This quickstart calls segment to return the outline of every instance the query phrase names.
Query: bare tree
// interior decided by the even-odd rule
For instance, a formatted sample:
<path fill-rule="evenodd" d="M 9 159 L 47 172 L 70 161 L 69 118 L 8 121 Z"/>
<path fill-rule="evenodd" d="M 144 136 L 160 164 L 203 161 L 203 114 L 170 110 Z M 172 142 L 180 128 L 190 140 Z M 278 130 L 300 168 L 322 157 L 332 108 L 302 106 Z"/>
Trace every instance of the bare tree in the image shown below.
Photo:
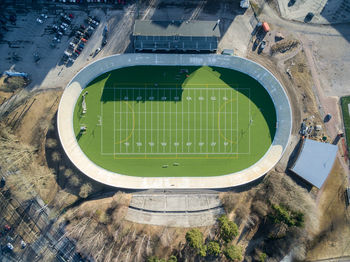
<path fill-rule="evenodd" d="M 92 187 L 90 183 L 86 183 L 82 185 L 80 189 L 79 196 L 82 198 L 87 198 L 92 191 Z"/>

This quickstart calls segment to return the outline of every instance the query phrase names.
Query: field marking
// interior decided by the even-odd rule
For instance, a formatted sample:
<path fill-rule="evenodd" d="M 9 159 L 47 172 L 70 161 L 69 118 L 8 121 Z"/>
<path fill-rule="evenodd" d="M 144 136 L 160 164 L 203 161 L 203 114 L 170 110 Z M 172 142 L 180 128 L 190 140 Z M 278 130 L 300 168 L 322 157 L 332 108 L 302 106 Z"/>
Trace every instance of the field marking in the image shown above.
<path fill-rule="evenodd" d="M 114 155 L 116 151 L 115 148 L 116 145 L 115 140 L 116 142 L 115 135 L 115 113 L 116 115 L 115 110 L 115 104 L 117 103 L 113 103 L 114 110 L 113 115 L 113 121 L 114 129 L 113 134 L 114 136 L 113 141 L 114 141 L 113 145 L 113 149 Z M 115 102 L 115 89 L 113 91 L 113 96 L 114 94 L 113 98 Z"/>
<path fill-rule="evenodd" d="M 214 157 L 210 156 L 204 157 L 182 157 L 177 155 L 174 157 L 150 157 L 146 155 L 143 157 L 115 157 L 114 159 L 134 160 L 137 159 L 156 159 L 160 160 L 171 159 L 236 159 L 240 158 L 238 156 L 226 157 Z"/>
<path fill-rule="evenodd" d="M 127 102 L 123 101 L 129 108 L 131 110 L 132 114 L 132 123 L 133 121 L 132 129 L 129 134 L 126 138 L 121 140 L 117 142 L 114 143 L 116 144 L 120 144 L 129 140 L 133 134 L 133 133 L 135 129 L 135 119 L 133 107 Z M 127 117 L 126 120 L 126 124 L 128 120 L 128 119 Z M 128 128 L 125 129 L 128 130 Z"/>
<path fill-rule="evenodd" d="M 125 151 L 127 152 L 121 153 L 121 147 L 119 153 L 113 153 L 113 155 L 147 155 L 153 155 L 157 154 L 166 155 L 175 155 L 175 158 L 181 158 L 181 155 L 185 154 L 194 155 L 202 154 L 206 156 L 204 157 L 200 157 L 200 159 L 207 158 L 213 158 L 208 156 L 217 154 L 220 155 L 227 154 L 236 155 L 233 157 L 217 157 L 221 159 L 227 158 L 225 159 L 232 158 L 238 158 L 239 153 L 240 154 L 248 154 L 251 152 L 245 153 L 241 153 L 235 152 L 226 152 L 226 148 L 225 147 L 225 152 L 221 153 L 218 153 L 212 152 L 216 150 L 213 147 L 210 153 L 209 151 L 202 153 L 202 146 L 201 148 L 200 146 L 200 151 L 201 153 L 191 153 L 189 152 L 191 147 L 188 147 L 188 153 L 184 153 L 182 149 L 182 153 L 177 152 L 177 146 L 175 146 L 176 150 L 176 152 L 165 152 L 165 147 L 163 153 L 144 152 L 140 152 L 140 147 L 138 147 L 139 149 L 139 153 L 128 153 L 128 150 Z M 230 99 L 232 100 L 226 102 L 220 106 L 219 111 L 220 112 L 200 112 L 200 127 L 201 125 L 201 118 L 203 113 L 208 115 L 207 116 L 208 118 L 211 113 L 214 114 L 218 113 L 218 129 L 210 129 L 210 131 L 219 131 L 219 141 L 221 136 L 222 137 L 227 139 L 226 136 L 221 133 L 225 129 L 226 134 L 226 130 L 231 130 L 231 132 L 236 131 L 237 137 L 239 132 L 237 130 L 233 130 L 233 128 L 229 129 L 225 128 L 223 130 L 220 126 L 220 116 L 221 114 L 228 115 L 226 114 L 236 115 L 236 119 L 238 119 L 238 112 L 232 112 L 232 108 L 230 112 L 222 112 L 223 108 L 227 103 L 231 102 L 231 109 L 232 107 L 232 101 L 234 101 L 234 99 Z M 145 102 L 145 112 L 141 112 L 141 107 L 139 107 L 139 111 L 138 113 L 134 111 L 132 106 L 127 102 L 129 101 L 121 100 L 118 102 L 124 102 L 129 107 L 130 111 L 132 111 L 133 122 L 133 126 L 127 138 L 123 139 L 124 140 L 117 142 L 120 143 L 124 142 L 128 140 L 129 140 L 135 131 L 135 120 L 136 116 L 135 115 L 141 116 L 141 114 L 145 113 L 145 127 L 147 122 L 146 118 L 147 113 L 150 113 L 150 112 L 147 112 L 147 107 Z M 171 114 L 175 113 L 176 121 L 177 121 L 177 115 L 179 113 L 182 115 L 182 122 L 184 118 L 184 114 L 192 114 L 197 115 L 198 112 L 192 112 L 194 111 L 188 112 L 179 112 L 177 111 L 177 107 L 176 105 L 175 112 L 164 112 L 152 112 L 152 110 L 151 110 L 151 114 L 156 113 L 157 113 L 157 119 L 159 119 L 159 117 L 160 113 L 164 113 L 164 121 L 167 113 L 168 114 L 169 114 L 171 119 Z M 146 151 L 147 147 L 146 141 L 147 131 L 151 130 L 150 131 L 152 132 L 157 130 L 158 131 L 162 130 L 164 131 L 163 136 L 165 140 L 165 131 L 180 131 L 177 128 L 177 122 L 176 123 L 176 128 L 174 129 L 169 128 L 171 129 L 162 128 L 164 129 L 156 128 L 158 129 L 153 129 L 153 127 L 150 129 L 145 128 L 145 151 Z M 202 90 L 207 90 L 207 94 L 209 90 L 213 91 L 221 88 L 212 88 L 206 87 L 208 88 L 185 88 L 189 91 L 191 90 L 189 89 L 198 90 L 200 93 L 200 97 L 202 96 Z M 207 131 L 206 129 L 194 129 L 188 128 L 187 130 L 182 127 L 182 132 L 185 130 L 188 134 L 188 139 L 186 140 L 190 140 L 189 133 L 191 131 L 199 131 L 201 136 L 203 131 Z M 143 90 L 147 90 L 151 89 L 151 88 L 147 87 L 145 88 L 126 88 L 124 89 L 132 90 L 133 94 L 135 89 L 139 90 L 139 96 L 142 89 Z M 214 102 L 218 100 L 220 101 L 221 99 L 220 95 L 216 97 L 213 93 L 213 97 L 215 96 L 216 100 L 212 99 L 214 104 L 212 105 L 216 104 Z M 131 113 L 129 112 L 122 112 L 122 110 L 119 111 L 120 115 L 125 114 L 127 115 Z M 244 89 L 248 89 L 249 91 L 249 99 L 250 97 L 250 88 L 239 88 L 240 90 Z M 177 98 L 177 88 L 167 88 L 172 90 L 176 89 L 176 93 L 175 95 Z M 190 127 L 191 126 L 190 121 L 190 117 L 188 120 L 188 127 Z M 230 87 L 236 91 L 237 100 L 238 98 L 238 93 L 237 89 L 235 89 Z M 122 129 L 120 125 L 120 131 L 129 130 L 129 128 L 125 129 Z M 208 108 L 209 98 L 207 95 L 207 110 Z M 210 143 L 207 138 L 206 145 L 207 143 L 207 149 Z M 182 141 L 182 148 L 183 148 L 186 141 Z M 102 115 L 103 105 L 101 102 L 101 113 Z M 139 129 L 139 136 L 141 136 L 140 132 L 144 129 Z M 157 149 L 161 143 L 157 142 Z M 167 157 L 167 159 L 174 159 L 174 157 Z M 176 134 L 176 141 L 174 142 L 178 143 L 177 138 L 177 132 Z M 226 94 L 227 88 L 223 88 L 221 89 L 225 89 L 225 96 Z M 226 124 L 227 118 L 225 115 L 225 126 Z M 207 125 L 209 128 L 209 122 L 207 119 Z M 195 148 L 197 147 L 197 143 L 194 143 Z M 158 107 L 159 109 L 159 102 L 161 101 L 157 101 Z M 123 89 L 123 88 L 112 88 L 115 89 Z M 101 136 L 101 141 L 103 141 L 102 134 Z M 160 88 L 157 88 L 158 93 L 159 92 Z M 200 106 L 201 108 L 202 104 L 200 101 Z M 188 106 L 188 110 L 190 106 L 190 104 L 189 103 Z M 139 123 L 141 118 L 142 117 L 139 117 Z M 151 92 L 155 89 L 153 87 Z M 199 98 L 199 100 L 203 100 L 204 99 Z M 163 126 L 165 127 L 165 120 Z M 230 141 L 234 144 L 236 142 Z M 249 145 L 249 152 L 250 150 L 250 143 Z M 231 146 L 231 151 L 232 151 L 233 148 Z M 237 104 L 237 110 L 238 108 L 238 102 Z M 196 126 L 196 123 L 194 123 L 194 126 Z M 250 125 L 249 127 L 249 133 L 250 131 Z M 206 133 L 208 137 L 208 132 L 206 132 Z M 102 144 L 101 146 L 101 152 L 102 150 Z M 182 102 L 182 108 L 183 106 L 184 102 L 183 104 Z M 249 102 L 249 107 L 251 106 Z M 231 121 L 231 127 L 232 125 L 232 121 Z M 238 125 L 238 120 L 237 122 L 237 127 Z M 250 133 L 249 135 L 249 140 L 250 138 Z M 134 147 L 134 142 L 133 144 L 133 149 Z M 152 125 L 152 121 L 151 122 L 151 127 Z M 121 90 L 119 90 L 120 92 L 121 94 Z M 165 94 L 166 90 L 164 90 Z M 191 93 L 189 93 L 190 97 Z M 164 102 L 164 106 L 165 108 L 165 104 Z M 213 114 L 213 118 L 214 120 L 214 116 Z M 151 138 L 152 140 L 152 136 L 151 134 Z M 186 142 L 190 142 L 192 141 L 188 141 Z M 215 86 L 217 86 L 216 83 Z M 128 94 L 125 95 L 128 96 Z M 196 100 L 198 99 L 193 99 Z M 171 108 L 171 103 L 170 106 Z M 114 114 L 116 113 L 115 111 Z M 250 116 L 250 111 L 249 114 Z M 114 124 L 115 127 L 115 122 Z M 159 128 L 159 123 L 158 126 Z M 102 126 L 101 129 L 102 131 Z M 170 144 L 172 143 L 171 141 Z M 106 154 L 109 155 L 111 154 Z M 152 119 L 152 115 L 151 118 Z M 114 120 L 115 121 L 115 117 Z M 220 145 L 220 141 L 219 142 Z"/>
<path fill-rule="evenodd" d="M 198 83 L 199 84 L 194 83 L 192 84 L 187 84 L 183 87 L 186 89 L 189 89 L 188 86 L 202 86 L 206 85 L 209 86 L 226 86 L 224 87 L 230 86 L 237 86 L 237 83 L 226 83 L 222 84 L 218 83 L 216 84 Z M 124 83 L 118 83 L 119 86 L 131 86 L 144 85 L 153 86 L 148 88 L 155 88 L 153 87 L 154 83 L 137 83 L 128 82 Z M 175 86 L 179 84 L 180 83 L 158 83 L 158 86 Z M 113 86 L 109 87 L 104 87 L 105 89 L 109 89 L 118 88 L 118 89 L 120 88 L 116 86 Z M 174 87 L 172 88 L 167 88 L 170 89 L 175 89 Z M 126 88 L 124 89 L 128 89 L 130 88 Z M 250 88 L 249 86 L 248 88 Z M 205 89 L 204 87 L 203 89 Z M 222 88 L 224 89 L 226 88 Z"/>
<path fill-rule="evenodd" d="M 154 89 L 154 86 L 153 88 L 147 87 L 143 88 L 139 87 L 134 87 L 130 88 L 126 87 L 120 87 L 106 88 L 106 87 L 103 89 L 113 90 L 111 89 L 125 90 L 129 90 L 138 89 L 147 90 Z M 216 87 L 212 88 L 193 88 L 187 87 L 183 89 L 185 90 L 204 90 L 208 89 L 213 90 L 227 90 L 229 88 L 234 89 L 233 87 L 229 86 L 225 87 L 227 88 L 220 88 Z M 156 89 L 167 90 L 175 90 L 175 88 L 158 88 Z M 247 90 L 250 88 L 236 88 L 239 90 Z M 199 84 L 203 86 L 205 84 Z"/>

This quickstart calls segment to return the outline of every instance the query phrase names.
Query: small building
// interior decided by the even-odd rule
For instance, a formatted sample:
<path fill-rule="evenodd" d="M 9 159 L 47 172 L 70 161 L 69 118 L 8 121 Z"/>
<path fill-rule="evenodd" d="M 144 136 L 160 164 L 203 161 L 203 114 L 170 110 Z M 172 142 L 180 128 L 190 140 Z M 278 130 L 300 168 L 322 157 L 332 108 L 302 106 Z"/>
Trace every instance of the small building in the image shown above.
<path fill-rule="evenodd" d="M 327 178 L 333 166 L 337 153 L 338 147 L 332 144 L 320 142 L 309 139 L 305 139 L 301 147 L 300 152 L 294 164 L 290 170 L 309 183 L 320 189 Z"/>
<path fill-rule="evenodd" d="M 158 21 L 136 20 L 133 31 L 133 40 L 135 51 L 176 51 L 185 52 L 189 51 L 206 52 L 215 52 L 217 49 L 220 36 L 219 21 Z"/>

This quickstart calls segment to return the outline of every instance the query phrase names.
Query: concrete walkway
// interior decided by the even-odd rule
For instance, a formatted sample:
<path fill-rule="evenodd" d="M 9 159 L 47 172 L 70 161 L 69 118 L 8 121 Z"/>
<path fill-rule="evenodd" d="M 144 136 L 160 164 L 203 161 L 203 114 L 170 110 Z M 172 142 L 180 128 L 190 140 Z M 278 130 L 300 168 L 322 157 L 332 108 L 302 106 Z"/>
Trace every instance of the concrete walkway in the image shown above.
<path fill-rule="evenodd" d="M 217 194 L 185 194 L 181 193 L 177 194 L 173 193 L 158 193 L 156 194 L 134 194 L 131 201 L 126 218 L 127 220 L 142 224 L 158 225 L 172 227 L 190 227 L 209 226 L 215 223 L 219 215 L 224 213 L 220 200 Z"/>

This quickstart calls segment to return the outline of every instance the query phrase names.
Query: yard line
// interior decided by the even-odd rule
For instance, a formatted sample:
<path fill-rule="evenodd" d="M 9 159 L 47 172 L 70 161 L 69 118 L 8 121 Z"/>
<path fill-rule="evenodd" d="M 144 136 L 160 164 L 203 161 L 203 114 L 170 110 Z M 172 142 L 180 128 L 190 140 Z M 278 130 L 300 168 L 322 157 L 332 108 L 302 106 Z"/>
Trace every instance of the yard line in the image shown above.
<path fill-rule="evenodd" d="M 233 141 L 233 114 L 230 121 L 231 123 L 231 133 L 230 140 Z M 233 92 L 231 92 L 231 98 L 230 96 L 231 106 L 231 113 L 233 110 Z M 233 145 L 231 142 L 231 154 L 233 150 Z M 235 142 L 238 143 L 238 141 Z M 237 101 L 236 102 L 237 104 Z"/>
<path fill-rule="evenodd" d="M 152 115 L 153 111 L 152 113 L 152 107 L 153 101 L 150 101 L 151 107 L 151 138 L 150 139 L 152 143 L 154 141 L 152 141 L 153 139 L 152 132 L 153 134 L 152 129 Z M 151 97 L 153 97 L 153 89 L 151 89 Z M 151 154 L 153 151 L 153 146 L 151 146 Z"/>
<path fill-rule="evenodd" d="M 208 85 L 206 85 L 207 89 L 206 88 L 207 98 L 207 105 L 206 109 L 207 113 L 209 111 L 209 107 L 208 104 L 209 104 Z M 205 151 L 209 152 L 209 140 L 208 133 L 210 132 L 206 132 L 206 134 L 207 140 L 206 138 L 207 150 Z M 209 114 L 206 114 L 207 118 L 207 129 L 209 129 Z"/>
<path fill-rule="evenodd" d="M 145 107 L 145 111 L 144 109 L 145 113 L 145 135 L 144 140 L 145 148 L 145 152 L 143 153 L 147 154 L 147 147 L 146 149 L 147 141 L 147 137 L 145 136 L 147 136 L 146 132 L 147 128 L 147 116 L 146 118 L 147 114 L 146 115 L 147 111 L 147 103 L 146 98 L 147 100 L 147 93 L 145 89 L 145 101 L 144 103 Z M 145 84 L 145 88 L 147 88 L 147 84 Z"/>
<path fill-rule="evenodd" d="M 115 134 L 116 131 L 115 126 L 115 112 L 116 114 L 115 109 L 115 101 L 113 104 L 114 107 L 113 112 L 113 134 L 114 132 L 113 137 L 113 150 L 115 156 L 115 143 L 116 145 Z M 113 89 L 113 90 L 114 102 L 115 100 L 115 89 Z"/>
<path fill-rule="evenodd" d="M 159 131 L 160 128 L 159 123 L 159 115 L 160 117 L 159 110 L 159 101 L 157 101 L 157 114 L 158 112 L 157 117 L 157 152 L 159 152 L 159 134 L 160 136 Z M 157 88 L 157 97 L 159 100 L 159 88 Z"/>
<path fill-rule="evenodd" d="M 189 142 L 190 137 L 190 133 L 189 128 L 190 130 L 190 119 L 188 116 L 188 133 L 187 142 Z M 190 110 L 189 101 L 188 104 L 188 110 L 186 111 L 190 111 L 189 108 Z M 187 146 L 188 150 L 189 153 L 189 146 Z M 190 92 L 189 90 L 189 95 L 188 95 L 190 98 Z"/>
<path fill-rule="evenodd" d="M 101 106 L 101 142 L 100 140 L 101 144 L 101 154 L 103 154 L 103 109 L 102 102 L 100 102 Z M 101 90 L 101 98 L 102 96 L 102 88 Z"/>
<path fill-rule="evenodd" d="M 127 100 L 124 104 L 125 104 L 125 112 L 127 112 L 126 115 L 125 121 L 126 125 L 125 123 L 126 129 L 127 131 L 125 133 L 125 137 L 128 137 L 128 131 L 129 125 L 128 127 L 129 113 L 128 102 Z M 126 139 L 124 144 L 125 146 L 125 151 L 128 152 L 128 148 L 125 144 L 126 142 L 127 144 Z M 126 92 L 126 96 L 130 95 L 128 93 L 128 89 Z"/>
<path fill-rule="evenodd" d="M 120 126 L 120 132 L 119 130 L 120 135 L 120 139 L 119 141 L 122 141 L 122 133 L 121 129 L 122 125 L 122 113 L 121 115 L 122 109 L 122 101 L 119 101 L 120 107 L 120 122 L 119 120 Z M 120 153 L 122 153 L 122 144 L 121 142 L 119 143 L 120 145 Z M 122 96 L 122 91 L 120 88 L 120 99 Z"/>
<path fill-rule="evenodd" d="M 227 121 L 226 117 L 227 118 L 226 114 L 225 115 L 225 138 L 227 138 L 226 127 L 226 119 Z M 227 98 L 226 90 L 225 89 L 224 97 Z M 226 147 L 224 143 L 224 148 L 225 150 L 224 151 L 226 152 L 227 145 Z M 225 106 L 225 113 L 226 113 L 226 105 Z M 225 139 L 224 142 L 225 144 Z M 231 101 L 230 103 L 232 103 Z M 224 101 L 225 103 L 225 100 Z"/>
<path fill-rule="evenodd" d="M 253 120 L 251 118 L 251 98 L 250 87 L 249 90 L 249 121 Z M 249 129 L 248 131 L 249 137 L 249 141 L 248 145 L 249 147 L 248 154 L 250 154 L 250 145 L 251 145 L 250 141 L 251 143 L 250 138 L 251 140 L 250 133 L 251 125 L 249 125 Z"/>
<path fill-rule="evenodd" d="M 212 153 L 208 152 L 198 153 L 200 152 L 194 153 L 189 153 L 183 152 L 185 153 L 181 153 L 182 156 L 182 154 L 185 155 L 227 155 L 227 153 Z M 118 153 L 118 155 L 145 155 L 145 153 Z M 158 153 L 154 153 L 151 155 L 174 155 L 174 153 L 165 153 L 162 152 Z M 238 154 L 233 154 L 236 155 L 248 155 L 248 153 L 236 153 Z M 103 155 L 113 155 L 113 153 L 103 153 Z"/>
<path fill-rule="evenodd" d="M 181 112 L 182 120 L 181 130 L 182 134 L 182 149 L 181 151 L 183 154 L 184 150 L 183 146 L 184 144 L 184 128 L 183 130 L 184 124 L 184 117 L 183 110 L 184 100 L 183 102 L 184 93 L 182 93 L 182 97 L 183 96 L 181 100 L 181 104 L 182 110 Z"/>
<path fill-rule="evenodd" d="M 171 101 L 169 101 L 169 105 L 170 111 L 169 109 L 170 115 L 170 123 L 169 121 L 170 129 L 171 129 L 172 120 L 171 117 L 171 105 L 172 107 Z M 173 152 L 171 151 L 172 139 L 172 132 L 170 132 L 170 137 L 169 148 L 169 152 Z M 171 95 L 171 89 L 170 91 L 169 98 Z M 166 95 L 165 96 L 166 98 Z"/>
<path fill-rule="evenodd" d="M 175 100 L 175 109 L 176 115 L 175 113 L 176 118 L 175 129 L 176 129 L 175 133 L 176 137 L 175 139 L 176 141 L 174 142 L 178 143 L 177 138 L 177 103 Z M 176 85 L 175 94 L 176 98 L 177 96 L 177 89 L 178 85 Z M 175 146 L 176 152 L 177 155 L 177 146 Z"/>
<path fill-rule="evenodd" d="M 134 146 L 135 140 L 134 142 L 135 138 L 134 140 L 134 135 L 132 135 L 132 152 L 134 152 Z M 134 88 L 132 91 L 133 96 L 132 96 L 134 100 L 135 94 Z M 133 121 L 132 119 L 133 123 L 135 121 L 134 117 L 136 117 L 134 113 L 133 115 Z"/>
<path fill-rule="evenodd" d="M 199 103 L 200 103 L 200 129 L 202 129 L 202 101 L 201 99 Z M 200 132 L 200 138 L 199 140 L 201 140 L 198 142 L 202 143 L 202 130 Z M 200 97 L 202 97 L 202 90 L 200 90 Z M 202 146 L 198 147 L 200 148 L 200 152 L 202 152 Z"/>
<path fill-rule="evenodd" d="M 219 152 L 221 152 L 220 147 L 221 140 L 220 136 L 221 138 L 220 134 L 221 130 L 220 132 L 220 126 L 218 126 L 218 139 L 219 137 L 218 141 L 219 147 Z M 218 104 L 218 113 L 219 111 L 218 116 L 220 119 L 220 106 L 220 102 Z M 221 98 L 221 93 L 219 88 L 219 92 L 218 101 L 220 101 L 222 100 L 220 100 Z M 220 120 L 219 118 L 219 122 Z M 226 118 L 226 115 L 225 116 Z"/>
<path fill-rule="evenodd" d="M 240 152 L 239 151 L 238 146 L 239 143 L 238 142 L 239 137 L 238 136 L 239 131 L 238 130 L 238 124 L 239 118 L 238 111 L 239 113 L 238 108 L 238 89 L 236 92 L 236 112 L 237 110 L 236 119 L 236 123 L 237 121 L 236 126 L 237 133 L 236 146 L 236 153 Z"/>
<path fill-rule="evenodd" d="M 139 114 L 138 116 L 139 120 L 138 118 L 139 122 L 138 120 L 139 124 L 138 122 L 139 129 L 139 133 L 138 142 L 141 142 L 141 128 L 140 124 L 141 114 L 141 103 L 140 101 L 138 105 L 139 107 Z M 139 87 L 138 91 L 139 89 L 139 97 L 141 94 L 141 90 Z M 141 146 L 138 146 L 139 150 L 140 153 L 141 150 Z"/>
<path fill-rule="evenodd" d="M 203 128 L 199 128 L 193 129 L 195 128 L 185 129 L 187 132 L 188 130 L 193 131 L 200 131 L 198 130 L 205 131 L 217 131 L 217 128 L 215 127 L 213 128 L 208 128 L 210 129 Z M 152 130 L 153 132 L 159 130 L 157 131 L 162 131 L 165 129 L 161 128 L 157 129 L 156 128 L 152 128 Z M 172 128 L 173 129 L 166 128 L 165 131 L 172 131 L 174 132 L 178 129 Z M 123 128 L 120 130 L 124 131 L 128 130 L 129 131 L 131 130 L 129 129 Z M 136 128 L 135 127 L 134 132 L 139 130 L 141 129 Z M 149 128 L 145 129 L 148 131 L 151 131 L 151 129 Z M 228 128 L 225 130 L 229 131 L 232 129 Z M 233 129 L 233 131 L 236 131 L 236 129 Z M 223 131 L 224 131 L 224 129 L 220 129 Z M 141 130 L 144 131 L 144 129 Z"/>
<path fill-rule="evenodd" d="M 213 113 L 212 121 L 213 120 L 212 124 L 213 126 L 214 127 L 215 127 L 215 118 Z M 213 104 L 213 112 L 215 112 L 215 103 L 214 105 L 215 101 L 216 100 L 212 100 Z M 212 140 L 213 143 L 214 141 L 214 128 L 213 127 L 212 137 L 213 142 Z M 214 90 L 212 90 L 212 97 L 214 97 Z M 214 147 L 212 146 L 211 150 L 212 149 L 213 152 Z"/>
<path fill-rule="evenodd" d="M 195 92 L 196 94 L 196 90 L 194 90 L 193 98 L 194 104 L 193 102 L 194 106 L 194 110 L 192 110 L 196 113 L 197 113 L 196 110 L 196 99 L 195 99 L 196 97 Z M 194 147 L 194 151 L 196 151 L 196 131 L 194 131 L 194 144 L 193 142 Z M 194 114 L 194 118 L 193 121 L 194 125 L 194 129 L 196 129 L 196 114 Z"/>
<path fill-rule="evenodd" d="M 166 115 L 165 117 L 166 113 L 165 108 L 165 103 L 163 103 L 163 111 L 164 115 L 163 124 L 164 131 L 163 132 L 163 142 L 167 141 L 165 139 L 165 123 Z M 165 145 L 163 148 L 163 152 L 165 152 Z M 165 95 L 165 89 L 164 91 L 164 97 Z"/>

